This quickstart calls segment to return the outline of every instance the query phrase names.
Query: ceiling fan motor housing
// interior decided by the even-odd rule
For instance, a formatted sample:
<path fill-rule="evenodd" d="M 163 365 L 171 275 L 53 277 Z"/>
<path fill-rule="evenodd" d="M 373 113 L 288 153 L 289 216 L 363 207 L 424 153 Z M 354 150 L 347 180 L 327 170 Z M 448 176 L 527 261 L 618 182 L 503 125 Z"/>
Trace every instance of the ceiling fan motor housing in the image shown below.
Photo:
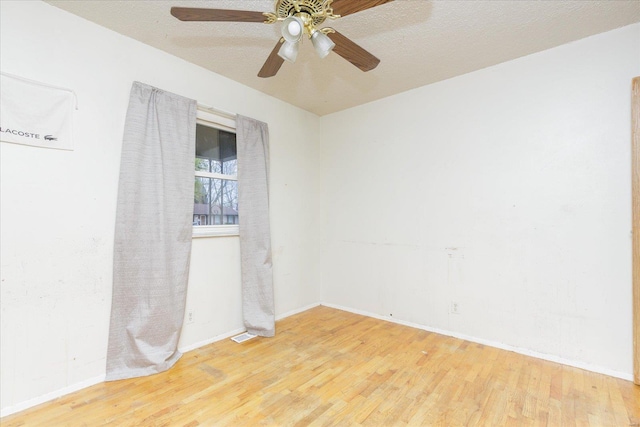
<path fill-rule="evenodd" d="M 327 17 L 333 15 L 330 6 L 332 0 L 277 0 L 275 8 L 277 17 L 280 19 L 285 19 L 290 16 L 295 16 L 299 13 L 304 13 L 310 16 L 314 27 L 324 22 Z"/>

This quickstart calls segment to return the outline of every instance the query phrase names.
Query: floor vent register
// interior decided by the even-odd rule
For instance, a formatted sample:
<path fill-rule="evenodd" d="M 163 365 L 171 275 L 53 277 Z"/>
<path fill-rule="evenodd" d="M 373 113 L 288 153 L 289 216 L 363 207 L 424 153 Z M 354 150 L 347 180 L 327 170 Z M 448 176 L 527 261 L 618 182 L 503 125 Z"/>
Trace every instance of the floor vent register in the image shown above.
<path fill-rule="evenodd" d="M 256 335 L 248 333 L 249 332 L 245 332 L 241 334 L 233 337 L 231 339 L 237 343 L 242 343 L 256 337 Z"/>

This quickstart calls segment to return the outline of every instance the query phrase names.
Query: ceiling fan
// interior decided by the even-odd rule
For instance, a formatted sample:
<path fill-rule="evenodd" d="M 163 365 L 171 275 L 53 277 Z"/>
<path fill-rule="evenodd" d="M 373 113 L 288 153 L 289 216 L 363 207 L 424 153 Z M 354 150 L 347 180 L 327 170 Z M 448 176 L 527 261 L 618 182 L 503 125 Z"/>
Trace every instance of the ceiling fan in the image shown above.
<path fill-rule="evenodd" d="M 285 60 L 295 62 L 300 42 L 305 35 L 310 39 L 318 55 L 323 58 L 333 51 L 363 71 L 369 71 L 375 68 L 380 60 L 345 36 L 330 27 L 318 28 L 326 19 L 335 19 L 387 3 L 394 0 L 275 0 L 275 13 L 238 10 L 176 7 L 171 7 L 171 15 L 183 21 L 210 21 L 253 22 L 271 24 L 282 21 L 282 36 L 278 41 L 257 76 L 265 78 L 275 76 Z"/>

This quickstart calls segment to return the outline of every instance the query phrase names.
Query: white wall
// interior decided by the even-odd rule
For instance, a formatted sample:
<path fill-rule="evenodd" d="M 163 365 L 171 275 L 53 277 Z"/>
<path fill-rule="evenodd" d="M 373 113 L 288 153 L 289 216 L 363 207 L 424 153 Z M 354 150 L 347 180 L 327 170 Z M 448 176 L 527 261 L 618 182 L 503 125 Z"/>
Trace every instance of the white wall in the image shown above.
<path fill-rule="evenodd" d="M 0 406 L 3 415 L 104 378 L 111 294 L 113 233 L 122 134 L 131 83 L 136 80 L 195 99 L 207 105 L 253 117 L 269 123 L 271 147 L 271 203 L 274 276 L 277 315 L 301 309 L 319 301 L 319 279 L 316 273 L 319 186 L 316 145 L 307 137 L 314 133 L 319 121 L 316 116 L 67 13 L 42 2 L 0 1 L 0 66 L 2 71 L 75 90 L 80 104 L 74 118 L 76 145 L 74 152 L 50 150 L 0 143 L 1 173 L 1 295 Z M 184 327 L 180 347 L 188 348 L 242 328 L 239 279 L 239 249 L 237 237 L 194 239 L 187 305 L 195 310 L 195 322 Z"/>
<path fill-rule="evenodd" d="M 76 149 L 71 153 L 0 143 L 0 256 L 0 407 L 3 415 L 103 379 L 111 292 L 113 231 L 121 139 L 130 85 L 136 80 L 269 123 L 271 138 L 271 202 L 276 308 L 278 316 L 322 302 L 483 341 L 553 357 L 623 377 L 631 375 L 630 128 L 630 78 L 640 74 L 640 25 L 631 26 L 325 117 L 320 118 L 43 3 L 5 0 L 0 1 L 0 67 L 3 71 L 75 90 L 80 102 L 75 118 Z M 183 329 L 180 348 L 189 348 L 241 329 L 238 248 L 237 237 L 194 239 L 187 306 L 195 310 L 195 322 Z M 459 314 L 449 313 L 452 300 L 458 303 Z"/>
<path fill-rule="evenodd" d="M 322 272 L 323 303 L 393 319 L 578 365 L 627 378 L 632 374 L 630 85 L 632 77 L 640 75 L 640 23 L 321 118 L 324 233 Z M 451 312 L 451 302 L 458 302 L 458 315 Z"/>

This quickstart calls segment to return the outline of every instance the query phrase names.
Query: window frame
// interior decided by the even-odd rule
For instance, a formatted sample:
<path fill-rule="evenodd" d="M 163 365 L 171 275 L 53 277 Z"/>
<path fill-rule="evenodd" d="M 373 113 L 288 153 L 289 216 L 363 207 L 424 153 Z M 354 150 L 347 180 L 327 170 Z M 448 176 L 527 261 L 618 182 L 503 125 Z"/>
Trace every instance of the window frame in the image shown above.
<path fill-rule="evenodd" d="M 233 133 L 236 134 L 236 126 L 235 115 L 220 112 L 209 107 L 198 104 L 196 123 L 202 125 Z M 192 237 L 196 238 L 234 236 L 239 236 L 239 224 L 220 224 L 218 225 L 208 225 L 192 226 Z M 194 170 L 194 178 L 199 177 L 228 180 L 237 181 L 237 175 L 235 176 Z"/>

